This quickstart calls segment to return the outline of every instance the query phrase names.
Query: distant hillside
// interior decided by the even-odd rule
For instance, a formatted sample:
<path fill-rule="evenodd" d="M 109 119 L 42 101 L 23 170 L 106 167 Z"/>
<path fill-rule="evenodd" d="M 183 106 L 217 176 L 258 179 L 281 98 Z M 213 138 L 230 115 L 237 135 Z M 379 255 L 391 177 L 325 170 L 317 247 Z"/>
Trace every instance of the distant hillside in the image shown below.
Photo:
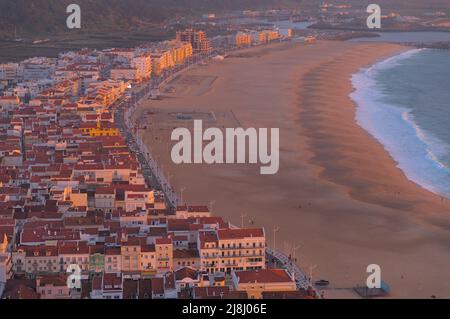
<path fill-rule="evenodd" d="M 376 3 L 383 7 L 391 9 L 405 10 L 410 9 L 429 10 L 433 10 L 437 9 L 441 10 L 445 9 L 450 10 L 450 0 L 376 0 L 378 1 L 370 0 L 330 0 L 325 2 L 342 4 L 349 3 L 355 5 L 359 5 L 364 6 L 372 3 Z M 315 0 L 307 0 L 310 2 Z M 319 3 L 319 0 L 315 1 Z"/>
<path fill-rule="evenodd" d="M 224 11 L 242 9 L 273 8 L 283 7 L 287 5 L 302 9 L 318 8 L 320 2 L 339 3 L 350 3 L 356 6 L 364 6 L 370 3 L 379 3 L 384 9 L 395 10 L 417 14 L 422 11 L 441 10 L 450 11 L 450 0 L 329 0 L 325 1 L 319 0 L 0 0 L 0 37 L 11 37 L 16 27 L 19 36 L 48 34 L 66 30 L 65 23 L 67 16 L 65 10 L 68 4 L 77 3 L 82 7 L 82 16 L 83 30 L 103 31 L 110 30 L 125 30 L 130 27 L 161 23 L 167 19 L 183 16 L 198 15 L 211 11 Z"/>
<path fill-rule="evenodd" d="M 0 0 L 0 35 L 13 35 L 15 27 L 19 35 L 34 35 L 64 31 L 67 17 L 65 10 L 68 4 L 75 3 L 80 4 L 82 11 L 83 30 L 116 30 L 147 23 L 159 23 L 168 18 L 204 13 L 210 10 L 230 10 L 264 6 L 288 2 L 303 2 L 299 0 L 75 0 Z"/>

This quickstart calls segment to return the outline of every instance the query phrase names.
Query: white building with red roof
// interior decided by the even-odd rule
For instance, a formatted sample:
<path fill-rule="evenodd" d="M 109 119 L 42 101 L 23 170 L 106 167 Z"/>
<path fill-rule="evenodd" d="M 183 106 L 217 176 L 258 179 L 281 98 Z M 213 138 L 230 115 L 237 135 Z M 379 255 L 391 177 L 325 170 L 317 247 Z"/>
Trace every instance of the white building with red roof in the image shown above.
<path fill-rule="evenodd" d="M 242 229 L 234 228 L 226 228 L 205 232 L 200 232 L 198 245 L 200 253 L 201 263 L 201 269 L 210 272 L 225 272 L 229 273 L 234 270 L 253 270 L 265 268 L 265 234 L 263 228 L 246 228 Z"/>

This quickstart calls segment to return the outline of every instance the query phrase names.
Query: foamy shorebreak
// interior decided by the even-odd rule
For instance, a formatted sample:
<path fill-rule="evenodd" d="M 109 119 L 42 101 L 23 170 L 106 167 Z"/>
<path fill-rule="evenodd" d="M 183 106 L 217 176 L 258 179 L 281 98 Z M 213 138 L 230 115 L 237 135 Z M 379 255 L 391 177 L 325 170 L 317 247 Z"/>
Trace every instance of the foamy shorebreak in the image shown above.
<path fill-rule="evenodd" d="M 396 105 L 385 101 L 386 94 L 383 88 L 380 77 L 381 72 L 391 70 L 395 73 L 395 67 L 414 56 L 422 53 L 428 49 L 412 49 L 377 63 L 368 68 L 364 68 L 352 76 L 352 83 L 355 90 L 350 96 L 357 103 L 356 122 L 381 143 L 409 179 L 426 189 L 442 196 L 450 197 L 450 168 L 439 159 L 440 152 L 445 152 L 446 143 L 440 140 L 431 133 L 420 127 L 416 122 L 414 116 L 406 105 Z"/>

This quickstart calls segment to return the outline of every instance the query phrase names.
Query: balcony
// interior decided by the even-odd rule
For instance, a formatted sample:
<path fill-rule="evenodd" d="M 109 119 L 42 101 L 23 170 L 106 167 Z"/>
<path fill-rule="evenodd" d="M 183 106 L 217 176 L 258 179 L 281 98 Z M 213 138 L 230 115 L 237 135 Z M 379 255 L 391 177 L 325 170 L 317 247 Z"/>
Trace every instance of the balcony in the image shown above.
<path fill-rule="evenodd" d="M 265 245 L 263 243 L 262 245 L 250 246 L 244 246 L 238 247 L 240 246 L 232 247 L 234 246 L 229 247 L 225 247 L 219 246 L 218 249 L 221 250 L 239 250 L 256 249 L 264 249 L 265 247 Z"/>
<path fill-rule="evenodd" d="M 236 254 L 227 255 L 221 256 L 216 257 L 218 258 L 246 258 L 251 257 L 264 258 L 265 256 L 264 252 L 261 253 L 263 254 L 240 254 L 242 255 Z"/>

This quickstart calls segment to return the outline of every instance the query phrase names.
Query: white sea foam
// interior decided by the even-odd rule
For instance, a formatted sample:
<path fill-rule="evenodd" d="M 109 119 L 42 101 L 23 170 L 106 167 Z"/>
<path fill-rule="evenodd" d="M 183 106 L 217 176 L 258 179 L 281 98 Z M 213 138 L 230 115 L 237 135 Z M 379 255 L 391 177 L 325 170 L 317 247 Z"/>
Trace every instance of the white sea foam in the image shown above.
<path fill-rule="evenodd" d="M 352 82 L 355 89 L 351 96 L 357 105 L 356 116 L 356 122 L 381 143 L 409 179 L 423 187 L 433 192 L 450 198 L 450 168 L 439 159 L 439 155 L 447 153 L 450 146 L 423 129 L 416 123 L 407 105 L 395 105 L 384 102 L 384 94 L 379 83 L 376 78 L 378 72 L 396 67 L 402 61 L 420 53 L 424 49 L 414 49 L 380 62 L 353 75 Z"/>

